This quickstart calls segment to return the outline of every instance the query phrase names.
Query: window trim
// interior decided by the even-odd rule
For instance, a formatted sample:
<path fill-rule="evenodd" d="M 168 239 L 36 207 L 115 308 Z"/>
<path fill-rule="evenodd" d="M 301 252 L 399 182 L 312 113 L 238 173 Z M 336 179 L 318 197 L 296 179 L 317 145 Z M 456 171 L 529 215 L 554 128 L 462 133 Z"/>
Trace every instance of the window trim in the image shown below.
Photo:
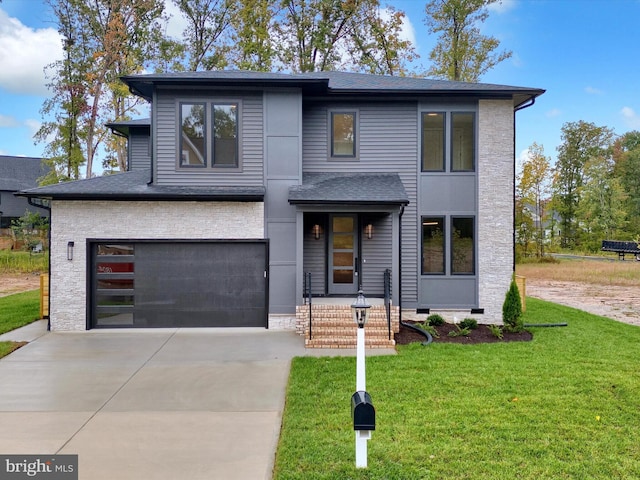
<path fill-rule="evenodd" d="M 241 172 L 243 168 L 242 139 L 243 134 L 242 121 L 242 117 L 243 105 L 242 100 L 236 97 L 210 97 L 204 98 L 182 97 L 175 100 L 176 110 L 176 159 L 175 168 L 177 172 L 195 169 L 199 171 L 214 172 L 227 172 L 232 173 Z M 182 147 L 182 104 L 204 104 L 205 108 L 205 165 L 181 165 Z M 235 105 L 237 118 L 236 129 L 236 165 L 216 165 L 214 157 L 215 148 L 214 143 L 214 135 L 213 110 L 216 105 Z"/>
<path fill-rule="evenodd" d="M 430 111 L 421 111 L 421 126 L 420 124 L 421 146 L 420 167 L 422 172 L 445 172 L 447 163 L 447 143 L 446 139 L 447 135 L 447 112 L 445 111 L 430 110 Z M 433 114 L 442 115 L 442 158 L 441 169 L 426 169 L 424 156 L 425 152 L 424 123 L 424 118 Z"/>
<path fill-rule="evenodd" d="M 477 268 L 476 261 L 477 240 L 476 217 L 475 215 L 451 215 L 450 220 L 450 275 L 458 277 L 459 276 L 475 276 Z M 472 246 L 472 272 L 454 272 L 454 219 L 471 219 L 473 223 L 472 224 L 473 237 Z"/>
<path fill-rule="evenodd" d="M 359 161 L 359 111 L 356 109 L 328 109 L 328 154 L 330 160 L 341 161 Z M 353 154 L 336 154 L 334 151 L 334 116 L 335 114 L 353 115 L 353 132 L 354 136 L 353 143 Z"/>
<path fill-rule="evenodd" d="M 477 160 L 476 157 L 477 154 L 476 141 L 477 134 L 476 129 L 477 122 L 476 117 L 476 113 L 472 111 L 452 111 L 448 113 L 450 118 L 449 123 L 450 123 L 449 130 L 450 134 L 449 157 L 449 171 L 454 173 L 463 172 L 475 172 Z M 454 154 L 453 156 L 454 149 L 454 117 L 457 115 L 471 115 L 471 119 L 472 123 L 471 128 L 472 137 L 471 141 L 472 151 L 472 158 L 471 156 L 472 164 L 471 169 L 454 169 Z"/>
<path fill-rule="evenodd" d="M 447 266 L 446 256 L 447 256 L 447 215 L 422 215 L 420 224 L 421 232 L 420 236 L 421 240 L 420 245 L 420 255 L 421 259 L 420 266 L 421 275 L 428 276 L 443 276 L 447 274 L 446 270 Z M 424 229 L 426 220 L 440 220 L 442 223 L 442 250 L 443 254 L 442 259 L 442 271 L 436 272 L 425 272 L 424 267 Z"/>

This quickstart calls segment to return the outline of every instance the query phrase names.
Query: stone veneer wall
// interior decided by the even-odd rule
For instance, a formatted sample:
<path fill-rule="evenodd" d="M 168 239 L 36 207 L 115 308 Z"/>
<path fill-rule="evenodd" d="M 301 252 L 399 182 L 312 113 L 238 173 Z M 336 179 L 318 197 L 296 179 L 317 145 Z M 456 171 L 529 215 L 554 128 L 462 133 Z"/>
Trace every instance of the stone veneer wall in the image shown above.
<path fill-rule="evenodd" d="M 87 238 L 125 239 L 264 239 L 264 204 L 260 202 L 149 202 L 125 201 L 119 202 L 97 201 L 53 201 L 51 219 L 51 288 L 50 313 L 51 329 L 57 331 L 85 330 L 87 314 Z M 75 243 L 73 261 L 67 260 L 67 244 L 70 240 Z"/>
<path fill-rule="evenodd" d="M 479 208 L 478 217 L 479 305 L 484 311 L 482 318 L 483 323 L 502 323 L 502 307 L 513 273 L 514 252 L 513 248 L 514 200 L 514 113 L 512 100 L 481 100 L 479 104 L 478 201 Z"/>

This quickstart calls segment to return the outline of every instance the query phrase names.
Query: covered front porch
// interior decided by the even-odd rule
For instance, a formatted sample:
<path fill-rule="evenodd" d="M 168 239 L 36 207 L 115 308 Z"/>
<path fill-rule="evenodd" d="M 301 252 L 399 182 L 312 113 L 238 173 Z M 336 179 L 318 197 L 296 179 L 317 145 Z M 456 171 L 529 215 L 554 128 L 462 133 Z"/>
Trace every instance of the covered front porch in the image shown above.
<path fill-rule="evenodd" d="M 296 275 L 296 329 L 307 338 L 306 344 L 310 347 L 355 347 L 355 333 L 350 307 L 361 289 L 372 306 L 370 321 L 367 328 L 367 346 L 387 347 L 393 345 L 393 334 L 398 328 L 401 283 L 400 278 L 400 222 L 404 207 L 408 202 L 402 183 L 396 174 L 361 174 L 328 173 L 304 175 L 302 186 L 292 187 L 289 193 L 289 202 L 296 207 L 297 254 Z"/>

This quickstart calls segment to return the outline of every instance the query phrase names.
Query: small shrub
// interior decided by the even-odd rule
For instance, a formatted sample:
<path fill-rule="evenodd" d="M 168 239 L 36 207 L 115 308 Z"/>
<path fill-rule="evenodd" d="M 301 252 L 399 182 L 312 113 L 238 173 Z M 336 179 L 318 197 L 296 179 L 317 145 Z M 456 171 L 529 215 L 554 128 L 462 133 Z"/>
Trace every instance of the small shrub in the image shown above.
<path fill-rule="evenodd" d="M 437 314 L 432 314 L 427 317 L 427 324 L 435 327 L 443 325 L 445 322 L 444 318 L 441 315 Z"/>
<path fill-rule="evenodd" d="M 448 333 L 448 336 L 453 337 L 465 336 L 465 337 L 469 335 L 471 330 L 468 328 L 462 328 L 457 324 L 455 325 L 457 329 L 458 330 L 453 330 Z"/>
<path fill-rule="evenodd" d="M 519 291 L 515 279 L 512 279 L 511 283 L 506 295 L 502 310 L 503 314 L 503 320 L 506 330 L 512 332 L 520 332 L 524 329 L 523 321 L 521 317 L 522 313 L 522 306 Z"/>
<path fill-rule="evenodd" d="M 428 324 L 428 322 L 425 322 L 417 324 L 418 327 L 427 332 L 433 337 L 435 338 L 439 338 L 439 334 L 434 326 Z"/>
<path fill-rule="evenodd" d="M 466 328 L 470 330 L 474 330 L 478 328 L 478 324 L 476 319 L 472 318 L 466 318 L 459 323 L 460 328 Z"/>
<path fill-rule="evenodd" d="M 493 336 L 501 340 L 503 339 L 503 333 L 502 329 L 499 325 L 495 325 L 491 324 L 487 325 Z"/>

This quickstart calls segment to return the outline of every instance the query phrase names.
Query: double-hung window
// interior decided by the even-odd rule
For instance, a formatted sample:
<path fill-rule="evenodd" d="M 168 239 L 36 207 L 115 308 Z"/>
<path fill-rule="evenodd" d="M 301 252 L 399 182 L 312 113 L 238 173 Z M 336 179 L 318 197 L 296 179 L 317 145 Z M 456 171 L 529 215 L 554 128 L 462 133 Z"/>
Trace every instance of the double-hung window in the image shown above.
<path fill-rule="evenodd" d="M 422 116 L 422 172 L 471 172 L 475 170 L 475 114 L 471 112 L 424 112 Z"/>
<path fill-rule="evenodd" d="M 179 167 L 222 168 L 239 168 L 239 107 L 237 102 L 212 102 L 181 102 L 179 109 L 180 116 L 179 123 Z"/>
<path fill-rule="evenodd" d="M 475 275 L 475 216 L 424 216 L 422 220 L 422 261 L 421 274 L 426 275 Z"/>
<path fill-rule="evenodd" d="M 357 155 L 357 120 L 355 111 L 334 111 L 330 113 L 331 149 L 330 154 L 331 158 L 350 159 L 355 159 Z"/>

